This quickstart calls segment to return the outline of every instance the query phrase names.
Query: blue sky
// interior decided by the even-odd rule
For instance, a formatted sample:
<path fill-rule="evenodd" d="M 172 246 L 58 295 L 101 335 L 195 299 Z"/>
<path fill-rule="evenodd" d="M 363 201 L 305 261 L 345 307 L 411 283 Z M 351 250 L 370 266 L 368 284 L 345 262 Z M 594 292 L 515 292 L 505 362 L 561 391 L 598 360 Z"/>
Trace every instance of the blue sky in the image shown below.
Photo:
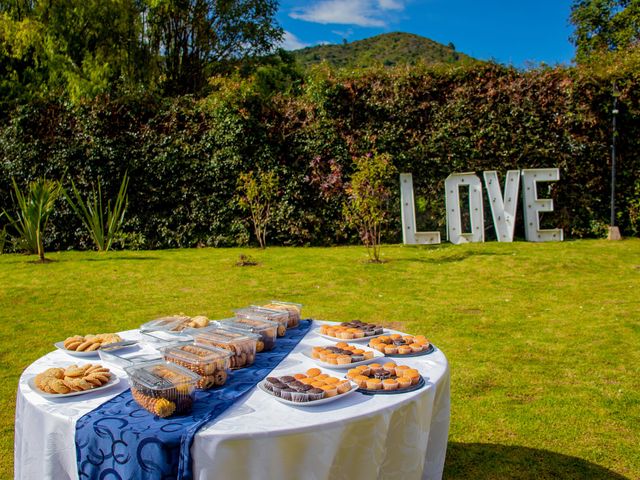
<path fill-rule="evenodd" d="M 492 59 L 501 63 L 524 67 L 531 63 L 570 63 L 574 54 L 574 49 L 569 40 L 572 30 L 568 22 L 571 0 L 317 0 L 281 0 L 278 20 L 286 33 L 284 47 L 288 49 L 300 48 L 321 43 L 341 43 L 343 38 L 352 41 L 387 32 L 400 31 L 418 34 L 445 44 L 453 41 L 457 50 L 477 58 L 487 60 Z"/>

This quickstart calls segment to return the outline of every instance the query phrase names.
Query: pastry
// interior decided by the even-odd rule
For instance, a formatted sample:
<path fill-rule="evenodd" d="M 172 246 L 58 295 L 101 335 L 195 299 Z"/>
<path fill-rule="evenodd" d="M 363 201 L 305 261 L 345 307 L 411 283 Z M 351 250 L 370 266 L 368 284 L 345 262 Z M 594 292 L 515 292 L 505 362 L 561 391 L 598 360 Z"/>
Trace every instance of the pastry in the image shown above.
<path fill-rule="evenodd" d="M 373 390 L 377 390 L 382 389 L 382 382 L 380 379 L 374 378 L 369 378 L 366 383 L 367 385 L 367 389 Z"/>
<path fill-rule="evenodd" d="M 408 335 L 393 334 L 388 336 L 384 335 L 371 339 L 369 346 L 374 349 L 390 355 L 396 354 L 405 355 L 422 352 L 428 350 L 430 347 L 430 343 L 424 336 L 420 335 L 415 337 Z"/>
<path fill-rule="evenodd" d="M 63 345 L 65 349 L 73 351 L 94 351 L 105 345 L 122 341 L 122 338 L 116 334 L 102 334 L 94 335 L 90 334 L 85 336 L 75 335 L 64 340 Z"/>
<path fill-rule="evenodd" d="M 34 379 L 34 383 L 37 388 L 45 393 L 65 395 L 65 394 L 93 389 L 108 383 L 111 375 L 108 369 L 99 365 L 88 364 L 83 366 L 71 365 L 65 369 L 61 368 L 50 368 L 39 374 Z"/>
<path fill-rule="evenodd" d="M 336 386 L 334 385 L 325 385 L 321 387 L 320 387 L 325 393 L 325 397 L 329 398 L 338 395 L 338 391 Z"/>
<path fill-rule="evenodd" d="M 397 377 L 398 387 L 400 389 L 409 388 L 412 384 L 412 383 L 411 379 L 406 377 L 399 377 L 398 379 Z"/>
<path fill-rule="evenodd" d="M 396 379 L 389 378 L 382 381 L 383 389 L 386 390 L 397 390 L 398 386 L 398 383 Z"/>

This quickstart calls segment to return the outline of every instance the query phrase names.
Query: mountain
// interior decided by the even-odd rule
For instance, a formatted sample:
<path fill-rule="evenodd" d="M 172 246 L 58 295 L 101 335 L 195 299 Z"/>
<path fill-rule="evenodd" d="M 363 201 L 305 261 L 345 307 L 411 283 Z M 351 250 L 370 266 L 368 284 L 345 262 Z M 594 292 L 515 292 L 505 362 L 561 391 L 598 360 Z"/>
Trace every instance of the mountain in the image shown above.
<path fill-rule="evenodd" d="M 471 57 L 456 51 L 452 43 L 446 46 L 424 37 L 414 34 L 398 32 L 382 34 L 365 39 L 339 45 L 329 44 L 303 48 L 292 52 L 300 64 L 306 67 L 326 61 L 334 67 L 344 67 L 351 68 L 381 65 L 388 66 L 403 65 L 407 64 L 411 65 L 421 62 L 429 64 L 444 63 L 457 63 L 477 61 Z"/>

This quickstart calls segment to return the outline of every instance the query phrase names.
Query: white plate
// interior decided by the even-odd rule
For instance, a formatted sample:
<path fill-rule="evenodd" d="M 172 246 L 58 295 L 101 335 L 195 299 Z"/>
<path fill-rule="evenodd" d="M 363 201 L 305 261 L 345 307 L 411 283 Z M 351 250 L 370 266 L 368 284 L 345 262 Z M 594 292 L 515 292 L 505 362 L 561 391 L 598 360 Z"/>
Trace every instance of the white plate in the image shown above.
<path fill-rule="evenodd" d="M 81 358 L 97 358 L 99 355 L 99 349 L 90 352 L 84 351 L 75 351 L 64 348 L 64 341 L 55 342 L 54 346 L 60 350 L 70 355 Z M 137 345 L 131 345 L 119 347 L 110 348 L 109 351 L 115 351 L 130 348 L 137 346 Z M 108 344 L 104 346 L 108 348 Z"/>
<path fill-rule="evenodd" d="M 306 352 L 302 352 L 303 356 L 304 356 L 310 359 L 319 366 L 337 370 L 348 370 L 356 367 L 360 365 L 363 365 L 375 362 L 375 360 L 382 358 L 385 355 L 378 351 L 372 350 L 374 352 L 374 356 L 372 359 L 355 362 L 347 364 L 331 364 L 323 362 L 319 359 L 313 358 L 310 354 Z"/>
<path fill-rule="evenodd" d="M 330 336 L 320 333 L 319 329 L 317 329 L 313 332 L 326 339 L 331 340 L 335 342 L 341 342 L 356 343 L 367 342 L 374 338 L 385 335 L 389 335 L 386 329 L 380 334 L 354 339 L 342 339 L 335 337 Z"/>
<path fill-rule="evenodd" d="M 106 389 L 112 387 L 120 382 L 120 378 L 110 371 L 111 377 L 108 382 L 100 387 L 94 388 L 92 389 L 64 394 L 52 394 L 44 392 L 37 388 L 35 384 L 35 376 L 29 379 L 28 382 L 29 387 L 36 393 L 47 399 L 62 399 L 75 396 L 92 393 Z"/>
<path fill-rule="evenodd" d="M 258 383 L 257 387 L 272 398 L 284 404 L 292 406 L 301 407 L 311 407 L 328 403 L 347 397 L 356 392 L 359 386 L 351 381 L 352 389 L 348 392 L 331 397 L 321 399 L 309 402 L 298 402 L 290 401 L 274 395 L 270 392 L 264 387 L 265 380 L 261 381 L 263 382 Z"/>

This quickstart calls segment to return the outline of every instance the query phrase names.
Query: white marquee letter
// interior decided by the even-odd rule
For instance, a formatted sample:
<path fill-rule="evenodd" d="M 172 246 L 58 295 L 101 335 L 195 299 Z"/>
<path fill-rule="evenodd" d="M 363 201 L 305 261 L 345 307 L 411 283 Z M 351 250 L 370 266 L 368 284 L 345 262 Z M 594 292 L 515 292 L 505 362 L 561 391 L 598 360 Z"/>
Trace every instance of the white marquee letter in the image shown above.
<path fill-rule="evenodd" d="M 412 174 L 400 174 L 401 198 L 401 211 L 402 217 L 403 239 L 403 244 L 441 244 L 440 232 L 417 232 L 416 229 L 414 194 L 412 178 Z"/>
<path fill-rule="evenodd" d="M 504 197 L 501 192 L 498 176 L 496 171 L 486 171 L 483 173 L 495 229 L 498 242 L 512 242 L 514 233 L 519 189 L 519 178 L 520 174 L 519 170 L 508 170 L 505 180 Z"/>
<path fill-rule="evenodd" d="M 555 181 L 559 180 L 559 168 L 543 168 L 539 169 L 527 169 L 522 171 L 522 186 L 524 203 L 523 207 L 526 237 L 527 241 L 536 242 L 563 241 L 563 229 L 540 229 L 540 223 L 539 212 L 553 212 L 553 201 L 550 199 L 539 199 L 537 193 L 537 183 Z"/>
<path fill-rule="evenodd" d="M 484 218 L 482 192 L 482 187 L 480 179 L 473 173 L 451 174 L 445 181 L 446 197 L 447 221 L 448 238 L 451 243 L 458 244 L 470 242 L 484 242 Z M 462 224 L 460 210 L 459 187 L 460 185 L 469 187 L 469 203 L 471 227 L 471 233 L 462 233 Z"/>

